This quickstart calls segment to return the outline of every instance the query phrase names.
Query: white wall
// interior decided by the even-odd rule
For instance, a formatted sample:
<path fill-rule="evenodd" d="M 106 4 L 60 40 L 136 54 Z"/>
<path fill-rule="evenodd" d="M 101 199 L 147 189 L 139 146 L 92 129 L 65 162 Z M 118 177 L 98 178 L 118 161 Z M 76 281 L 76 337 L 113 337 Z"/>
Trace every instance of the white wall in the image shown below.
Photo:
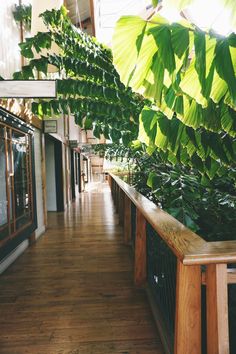
<path fill-rule="evenodd" d="M 1 0 L 0 3 L 0 75 L 5 79 L 11 79 L 13 73 L 21 69 L 21 59 L 20 50 L 18 45 L 20 42 L 20 29 L 13 18 L 12 11 L 15 5 L 18 4 L 18 0 Z M 38 227 L 36 231 L 36 237 L 39 237 L 45 230 L 43 214 L 42 180 L 41 171 L 41 153 L 40 132 L 35 128 L 35 153 L 36 189 L 37 211 Z M 9 254 L 4 260 L 0 262 L 0 273 L 2 273 L 10 264 L 14 262 L 17 258 L 29 245 L 29 240 L 27 239 L 17 246 L 18 247 Z M 28 1 L 23 0 L 24 3 Z"/>
<path fill-rule="evenodd" d="M 37 215 L 38 227 L 36 231 L 36 238 L 37 238 L 44 233 L 45 229 L 44 220 L 43 199 L 42 182 L 42 174 L 41 161 L 42 157 L 41 150 L 41 133 L 39 130 L 35 129 L 34 139 L 35 147 L 35 169 L 36 191 L 36 201 Z"/>
<path fill-rule="evenodd" d="M 56 188 L 55 167 L 55 163 L 54 148 L 54 144 L 51 140 L 46 138 L 45 141 L 45 145 L 46 165 L 46 181 L 47 201 L 47 210 L 50 211 L 55 211 L 57 210 L 56 197 Z"/>
<path fill-rule="evenodd" d="M 16 71 L 20 70 L 21 66 L 21 59 L 20 52 L 18 44 L 20 41 L 20 32 L 19 28 L 16 24 L 12 14 L 12 10 L 17 2 L 17 0 L 1 0 L 0 3 L 0 75 L 6 79 L 12 78 L 12 74 Z"/>
<path fill-rule="evenodd" d="M 76 123 L 75 125 L 74 116 L 70 116 L 69 125 L 69 139 L 72 140 L 77 140 L 79 143 L 80 139 L 80 133 L 81 129 Z"/>

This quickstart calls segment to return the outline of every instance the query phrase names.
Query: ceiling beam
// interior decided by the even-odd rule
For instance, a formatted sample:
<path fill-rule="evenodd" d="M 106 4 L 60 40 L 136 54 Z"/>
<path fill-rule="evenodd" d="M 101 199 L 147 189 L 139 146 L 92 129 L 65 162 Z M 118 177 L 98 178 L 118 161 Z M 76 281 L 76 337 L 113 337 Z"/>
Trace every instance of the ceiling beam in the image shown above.
<path fill-rule="evenodd" d="M 4 80 L 0 82 L 0 98 L 56 98 L 56 80 L 16 80 L 18 81 L 12 80 Z"/>
<path fill-rule="evenodd" d="M 96 36 L 95 23 L 94 7 L 94 0 L 90 0 L 90 12 L 91 16 L 92 30 L 92 35 L 95 36 Z"/>

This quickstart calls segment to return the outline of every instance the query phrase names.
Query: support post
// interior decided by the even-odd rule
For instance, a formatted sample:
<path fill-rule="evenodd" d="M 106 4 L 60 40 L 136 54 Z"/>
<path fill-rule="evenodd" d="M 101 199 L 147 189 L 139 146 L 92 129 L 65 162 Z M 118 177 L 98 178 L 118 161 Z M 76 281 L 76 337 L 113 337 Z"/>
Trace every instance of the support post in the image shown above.
<path fill-rule="evenodd" d="M 123 227 L 124 223 L 124 196 L 125 198 L 123 190 L 120 187 L 119 200 L 119 221 L 120 225 L 122 225 Z"/>
<path fill-rule="evenodd" d="M 111 190 L 112 193 L 112 178 L 108 173 L 108 178 L 107 176 L 108 180 L 108 184 Z"/>
<path fill-rule="evenodd" d="M 207 266 L 206 275 L 206 283 L 207 305 L 207 354 L 229 354 L 229 337 L 228 314 L 228 294 L 227 271 L 227 264 L 211 264 Z"/>
<path fill-rule="evenodd" d="M 177 267 L 176 301 L 175 335 L 175 343 L 174 354 L 201 354 L 201 269 L 199 265 L 195 266 L 184 266 L 180 260 L 178 260 Z"/>
<path fill-rule="evenodd" d="M 131 229 L 132 225 L 131 214 L 131 201 L 127 195 L 125 195 L 124 204 L 124 241 L 127 245 L 131 243 L 131 233 L 132 233 Z"/>
<path fill-rule="evenodd" d="M 116 212 L 119 213 L 119 203 L 120 189 L 119 185 L 116 183 L 116 191 L 115 200 Z"/>
<path fill-rule="evenodd" d="M 147 279 L 146 248 L 146 220 L 143 215 L 139 210 L 137 207 L 136 218 L 136 230 L 135 251 L 135 273 L 134 278 L 136 287 L 141 287 L 145 285 Z"/>
<path fill-rule="evenodd" d="M 43 202 L 43 207 L 44 223 L 46 229 L 47 227 L 47 200 L 46 175 L 46 159 L 45 134 L 42 134 L 41 132 L 41 142 L 40 146 L 41 152 L 41 160 L 42 178 L 42 184 Z"/>

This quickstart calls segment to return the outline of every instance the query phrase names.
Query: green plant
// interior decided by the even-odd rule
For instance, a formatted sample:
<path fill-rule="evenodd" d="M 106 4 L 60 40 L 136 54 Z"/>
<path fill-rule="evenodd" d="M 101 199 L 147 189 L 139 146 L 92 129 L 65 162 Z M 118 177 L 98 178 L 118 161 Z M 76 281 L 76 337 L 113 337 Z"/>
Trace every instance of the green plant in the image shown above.
<path fill-rule="evenodd" d="M 212 177 L 217 173 L 221 175 L 223 169 L 227 170 L 228 166 L 235 166 L 236 140 L 236 79 L 235 75 L 236 67 L 236 36 L 233 32 L 229 37 L 221 37 L 212 32 L 203 32 L 186 21 L 171 24 L 156 13 L 152 18 L 147 21 L 135 16 L 122 17 L 117 24 L 113 41 L 114 62 L 124 84 L 129 85 L 136 91 L 152 101 L 152 106 L 144 109 L 141 116 L 141 138 L 152 149 L 157 148 L 169 153 L 168 159 L 172 164 L 179 160 L 182 164 L 191 165 Z M 183 6 L 183 1 L 178 1 L 179 5 Z M 127 37 L 126 33 L 131 33 Z"/>
<path fill-rule="evenodd" d="M 21 22 L 22 22 L 26 29 L 30 29 L 31 24 L 32 8 L 31 4 L 27 5 L 22 4 L 20 5 L 15 5 L 14 9 L 13 10 L 13 16 L 16 22 L 20 23 Z"/>
<path fill-rule="evenodd" d="M 76 123 L 86 129 L 93 129 L 95 137 L 99 137 L 103 134 L 108 139 L 118 142 L 122 139 L 123 143 L 127 145 L 138 136 L 139 115 L 144 105 L 149 102 L 141 96 L 133 93 L 131 89 L 124 86 L 112 62 L 112 55 L 109 49 L 101 45 L 94 39 L 73 26 L 68 17 L 66 9 L 63 7 L 59 10 L 47 11 L 41 15 L 49 31 L 45 33 L 40 32 L 32 38 L 27 38 L 20 46 L 22 55 L 29 59 L 29 64 L 23 67 L 21 71 L 14 74 L 14 79 L 25 79 L 36 78 L 38 71 L 45 77 L 48 73 L 48 63 L 58 67 L 60 77 L 57 81 L 57 98 L 52 100 L 35 100 L 32 105 L 33 112 L 41 117 L 46 116 L 51 117 L 53 114 L 57 116 L 62 113 L 69 113 L 74 115 Z M 50 54 L 50 49 L 54 41 L 60 49 L 60 54 Z M 41 55 L 39 59 L 34 59 L 34 50 Z"/>
<path fill-rule="evenodd" d="M 173 165 L 169 163 L 165 154 L 156 152 L 149 156 L 144 145 L 137 143 L 130 147 L 122 147 L 122 145 L 111 144 L 107 145 L 96 145 L 95 152 L 100 153 L 108 159 L 126 158 L 133 169 L 133 184 L 137 190 L 180 221 L 194 231 L 199 233 L 202 237 L 209 241 L 218 240 L 231 240 L 235 238 L 234 232 L 236 225 L 236 186 L 234 177 L 235 171 L 229 170 L 227 175 L 223 178 L 215 177 L 211 180 L 206 176 L 202 176 L 196 169 L 185 167 L 180 164 Z"/>
<path fill-rule="evenodd" d="M 128 161 L 129 167 L 135 166 L 135 187 L 192 229 L 197 230 L 205 237 L 223 237 L 222 220 L 226 221 L 232 227 L 236 220 L 233 208 L 235 201 L 235 156 L 236 152 L 235 131 L 235 110 L 222 94 L 222 85 L 217 92 L 213 80 L 206 91 L 206 78 L 202 80 L 202 69 L 200 69 L 200 56 L 196 43 L 211 41 L 209 34 L 201 35 L 198 42 L 195 38 L 196 56 L 192 72 L 188 73 L 192 64 L 188 64 L 189 43 L 194 43 L 195 28 L 181 25 L 172 26 L 166 23 L 147 22 L 136 18 L 130 27 L 127 17 L 119 22 L 116 37 L 115 61 L 124 83 L 128 83 L 140 92 L 136 94 L 122 83 L 112 61 L 112 52 L 75 28 L 67 18 L 66 11 L 63 7 L 58 11 L 46 11 L 42 16 L 49 32 L 37 34 L 20 45 L 22 54 L 29 59 L 29 64 L 14 76 L 15 79 L 23 79 L 35 78 L 37 71 L 46 76 L 49 62 L 59 69 L 58 96 L 55 100 L 35 100 L 32 105 L 33 112 L 40 116 L 47 116 L 71 113 L 75 118 L 76 123 L 87 129 L 93 128 L 95 137 L 102 135 L 116 143 L 105 147 L 97 147 L 98 151 L 110 159 L 114 158 Z M 197 74 L 198 95 L 188 94 L 180 87 L 185 77 Z M 228 95 L 234 92 L 232 79 L 228 82 L 227 70 L 220 75 L 226 75 L 225 80 L 219 78 L 220 71 L 215 54 L 213 71 L 216 76 L 216 86 L 224 81 Z M 139 26 L 134 27 L 130 38 L 117 37 L 122 29 L 132 28 L 134 24 Z M 60 54 L 49 54 L 53 41 L 60 47 Z M 218 42 L 213 35 L 214 51 L 224 43 L 223 38 Z M 41 53 L 45 49 L 49 52 L 34 60 L 34 51 Z M 210 96 L 213 92 L 222 96 L 216 103 Z M 196 100 L 200 97 L 206 100 L 207 106 L 203 107 Z M 205 61 L 209 65 L 208 53 L 201 53 Z M 213 233 L 210 229 L 209 220 L 216 225 Z M 127 49 L 128 57 L 123 61 L 122 56 Z M 201 110 L 198 116 L 193 106 Z M 203 211 L 207 216 L 203 224 Z M 139 136 L 139 141 L 131 142 Z M 227 238 L 231 237 L 231 228 L 229 232 Z M 179 36 L 186 41 L 179 41 Z M 145 100 L 140 93 L 146 95 Z M 214 218 L 220 221 L 214 223 Z M 208 110 L 202 115 L 204 109 Z"/>

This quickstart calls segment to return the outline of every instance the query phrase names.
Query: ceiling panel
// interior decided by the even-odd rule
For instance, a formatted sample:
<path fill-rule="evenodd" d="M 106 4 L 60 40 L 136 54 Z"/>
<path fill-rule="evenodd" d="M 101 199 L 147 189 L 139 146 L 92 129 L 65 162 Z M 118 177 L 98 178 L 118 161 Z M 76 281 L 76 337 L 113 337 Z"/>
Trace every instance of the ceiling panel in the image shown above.
<path fill-rule="evenodd" d="M 88 0 L 66 0 L 66 6 L 69 11 L 69 15 L 73 23 L 75 24 L 85 20 L 90 17 L 90 1 Z"/>

